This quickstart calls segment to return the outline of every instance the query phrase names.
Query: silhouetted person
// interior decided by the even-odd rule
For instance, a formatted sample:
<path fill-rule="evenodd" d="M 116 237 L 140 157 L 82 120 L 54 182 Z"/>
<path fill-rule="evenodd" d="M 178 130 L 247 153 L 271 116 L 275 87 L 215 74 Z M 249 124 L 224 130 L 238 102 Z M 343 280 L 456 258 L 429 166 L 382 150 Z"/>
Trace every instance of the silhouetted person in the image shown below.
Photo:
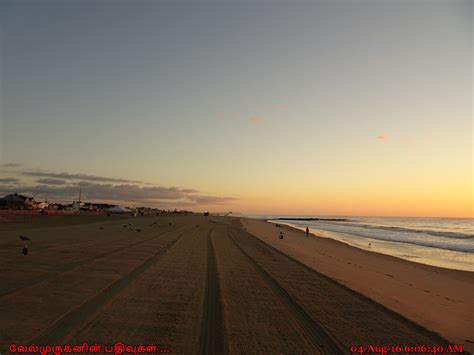
<path fill-rule="evenodd" d="M 22 250 L 22 254 L 26 256 L 28 253 L 28 247 L 29 246 L 25 245 Z"/>
<path fill-rule="evenodd" d="M 310 228 L 306 227 L 306 235 L 308 238 L 309 234 L 309 229 Z"/>
<path fill-rule="evenodd" d="M 280 232 L 279 237 L 279 239 L 284 239 L 284 237 L 283 232 Z"/>

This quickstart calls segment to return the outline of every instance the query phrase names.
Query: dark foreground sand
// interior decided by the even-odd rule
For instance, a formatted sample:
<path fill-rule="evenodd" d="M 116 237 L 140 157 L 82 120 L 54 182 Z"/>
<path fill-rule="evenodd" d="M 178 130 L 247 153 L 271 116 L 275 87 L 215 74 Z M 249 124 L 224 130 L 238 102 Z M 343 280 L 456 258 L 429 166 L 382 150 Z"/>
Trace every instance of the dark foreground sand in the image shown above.
<path fill-rule="evenodd" d="M 279 353 L 333 354 L 349 353 L 351 345 L 447 345 L 446 340 L 382 306 L 292 259 L 243 230 L 239 219 L 195 216 L 150 218 L 109 219 L 83 224 L 42 225 L 28 224 L 0 229 L 0 354 L 8 353 L 9 344 L 25 345 L 88 344 L 109 345 L 119 342 L 129 345 L 156 345 L 158 349 L 187 354 L 254 353 L 274 354 Z M 28 235 L 32 240 L 28 257 L 20 254 L 22 246 L 18 234 Z M 134 228 L 122 227 L 131 222 Z"/>

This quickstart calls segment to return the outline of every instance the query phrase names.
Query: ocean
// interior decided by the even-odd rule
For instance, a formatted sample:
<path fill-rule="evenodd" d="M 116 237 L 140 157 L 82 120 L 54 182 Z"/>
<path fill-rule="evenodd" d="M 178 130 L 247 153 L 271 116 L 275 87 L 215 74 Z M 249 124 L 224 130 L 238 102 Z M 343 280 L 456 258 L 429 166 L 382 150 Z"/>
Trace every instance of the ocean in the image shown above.
<path fill-rule="evenodd" d="M 356 247 L 389 255 L 419 263 L 459 270 L 474 271 L 474 218 L 416 218 L 392 217 L 323 217 L 329 220 L 312 220 L 308 221 L 296 220 L 276 220 L 287 216 L 261 216 L 258 218 L 267 219 L 273 222 L 289 225 L 304 230 L 308 226 L 311 233 L 324 237 L 335 239 Z M 291 218 L 307 218 L 307 216 L 291 216 Z"/>

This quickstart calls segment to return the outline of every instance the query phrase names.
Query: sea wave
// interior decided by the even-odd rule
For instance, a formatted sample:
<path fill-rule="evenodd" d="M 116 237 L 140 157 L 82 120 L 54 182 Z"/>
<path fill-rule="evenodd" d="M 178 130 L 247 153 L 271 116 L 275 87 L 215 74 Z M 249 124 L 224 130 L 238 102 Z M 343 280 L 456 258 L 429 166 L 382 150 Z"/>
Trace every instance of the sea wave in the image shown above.
<path fill-rule="evenodd" d="M 378 226 L 370 224 L 335 223 L 321 222 L 304 223 L 293 220 L 287 223 L 302 228 L 309 226 L 310 228 L 368 238 L 374 240 L 408 244 L 425 247 L 441 249 L 469 253 L 474 253 L 474 235 L 460 232 L 418 229 L 395 226 Z"/>
<path fill-rule="evenodd" d="M 431 235 L 431 236 L 454 239 L 474 239 L 474 235 L 472 234 L 464 233 L 460 232 L 438 231 L 433 230 L 429 229 L 418 229 L 401 227 L 387 226 L 389 227 L 383 226 L 377 226 L 364 224 L 360 224 L 356 225 L 354 224 L 351 226 L 358 227 L 362 227 L 370 229 L 396 231 L 412 233 L 423 234 Z"/>

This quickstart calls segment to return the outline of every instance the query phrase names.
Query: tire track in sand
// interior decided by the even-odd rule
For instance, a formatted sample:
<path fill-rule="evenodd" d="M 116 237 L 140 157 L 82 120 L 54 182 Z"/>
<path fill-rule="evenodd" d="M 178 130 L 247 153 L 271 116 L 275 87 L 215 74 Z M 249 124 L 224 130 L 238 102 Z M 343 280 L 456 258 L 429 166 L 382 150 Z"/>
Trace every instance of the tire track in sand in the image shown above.
<path fill-rule="evenodd" d="M 69 333 L 83 323 L 102 307 L 108 301 L 126 287 L 142 273 L 154 264 L 165 253 L 179 241 L 186 232 L 182 232 L 178 237 L 168 243 L 156 253 L 123 277 L 113 282 L 103 289 L 99 291 L 96 295 L 64 315 L 51 326 L 47 329 L 42 334 L 35 338 L 33 342 L 37 344 L 57 344 L 64 340 Z"/>
<path fill-rule="evenodd" d="M 446 348 L 450 343 L 440 335 L 420 325 L 398 313 L 362 294 L 351 289 L 350 288 L 311 268 L 302 262 L 291 256 L 286 254 L 272 245 L 268 244 L 249 232 L 233 227 L 235 232 L 243 234 L 247 236 L 258 245 L 289 261 L 298 265 L 322 281 L 324 281 L 328 284 L 332 285 L 345 292 L 352 297 L 357 300 L 364 303 L 364 308 L 369 307 L 373 308 L 376 315 L 377 323 L 380 323 L 381 316 L 386 316 L 386 322 L 388 321 L 393 322 L 411 331 L 418 336 L 429 338 L 429 343 L 433 344 L 442 345 Z M 369 322 L 368 318 L 364 316 L 364 322 Z"/>
<path fill-rule="evenodd" d="M 214 228 L 210 228 L 207 238 L 208 242 L 207 249 L 207 271 L 205 296 L 203 310 L 203 319 L 201 328 L 200 347 L 200 354 L 222 354 L 226 351 L 224 350 L 223 321 L 223 316 L 220 291 L 216 260 L 214 247 L 211 235 Z"/>
<path fill-rule="evenodd" d="M 18 287 L 10 289 L 0 293 L 0 299 L 2 298 L 33 287 L 45 281 L 50 279 L 61 275 L 65 273 L 73 270 L 86 264 L 102 259 L 120 252 L 127 249 L 131 248 L 149 241 L 166 235 L 174 231 L 172 230 L 167 230 L 167 231 L 151 237 L 114 249 L 110 251 L 104 252 L 79 261 L 71 263 L 63 267 L 61 271 L 51 271 L 41 276 L 38 276 L 35 281 L 23 286 Z M 184 226 L 178 229 L 183 229 Z"/>
<path fill-rule="evenodd" d="M 347 353 L 342 346 L 327 333 L 298 303 L 268 272 L 259 265 L 257 261 L 246 252 L 242 248 L 235 239 L 233 233 L 229 230 L 227 234 L 234 244 L 247 258 L 252 264 L 261 276 L 271 288 L 275 294 L 287 307 L 295 319 L 302 328 L 309 341 L 318 349 L 323 353 L 338 355 Z"/>

